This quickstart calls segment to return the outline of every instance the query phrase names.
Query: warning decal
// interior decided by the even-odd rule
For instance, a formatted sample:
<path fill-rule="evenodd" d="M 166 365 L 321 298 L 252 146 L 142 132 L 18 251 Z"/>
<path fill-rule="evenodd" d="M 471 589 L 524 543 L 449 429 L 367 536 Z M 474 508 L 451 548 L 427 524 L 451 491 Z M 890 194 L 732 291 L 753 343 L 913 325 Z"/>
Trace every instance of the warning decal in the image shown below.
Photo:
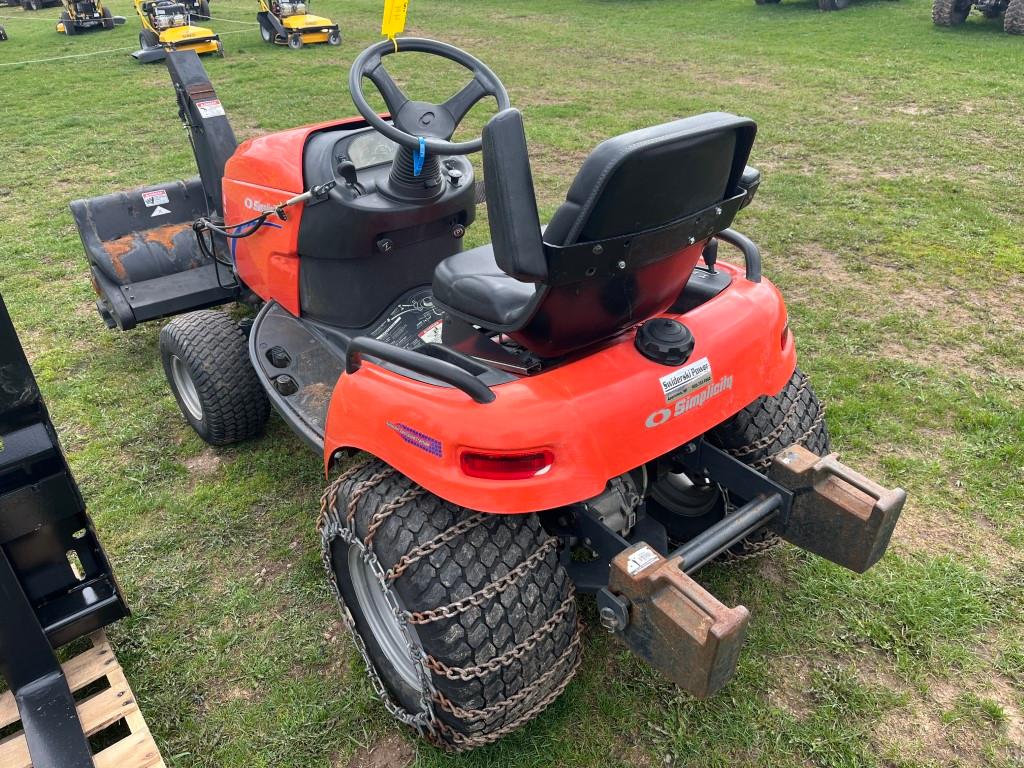
<path fill-rule="evenodd" d="M 665 399 L 667 403 L 697 390 L 711 383 L 712 379 L 712 371 L 709 360 L 705 357 L 660 378 L 660 382 L 664 393 Z"/>
<path fill-rule="evenodd" d="M 165 189 L 161 189 L 157 190 L 147 191 L 142 192 L 143 201 L 146 207 L 152 207 L 167 204 L 169 201 L 168 195 Z"/>
<path fill-rule="evenodd" d="M 630 554 L 627 560 L 627 571 L 630 576 L 634 575 L 660 560 L 659 556 L 654 550 L 649 547 L 645 546 Z"/>
<path fill-rule="evenodd" d="M 219 99 L 211 99 L 207 100 L 194 102 L 196 107 L 203 119 L 219 116 L 224 116 L 225 112 Z"/>

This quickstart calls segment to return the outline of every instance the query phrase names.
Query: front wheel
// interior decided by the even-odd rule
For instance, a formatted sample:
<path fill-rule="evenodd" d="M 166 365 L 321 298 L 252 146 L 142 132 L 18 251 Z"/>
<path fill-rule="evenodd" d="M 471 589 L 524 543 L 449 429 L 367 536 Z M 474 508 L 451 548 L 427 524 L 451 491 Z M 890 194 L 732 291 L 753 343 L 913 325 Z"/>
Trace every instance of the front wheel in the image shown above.
<path fill-rule="evenodd" d="M 933 23 L 940 26 L 955 26 L 963 23 L 969 15 L 972 5 L 971 0 L 934 0 L 932 12 Z"/>
<path fill-rule="evenodd" d="M 147 29 L 143 29 L 139 35 L 139 44 L 142 49 L 149 49 L 159 47 L 159 38 L 155 33 Z"/>
<path fill-rule="evenodd" d="M 328 35 L 327 41 L 329 45 L 334 46 L 340 45 L 341 41 L 341 36 L 339 30 L 332 30 Z"/>
<path fill-rule="evenodd" d="M 324 492 L 319 523 L 323 560 L 345 620 L 366 663 L 371 679 L 391 714 L 443 749 L 459 752 L 488 744 L 521 727 L 540 713 L 567 687 L 579 666 L 581 638 L 572 583 L 558 561 L 557 541 L 546 534 L 535 515 L 502 516 L 481 514 L 444 502 L 379 460 L 372 459 L 346 471 Z"/>
<path fill-rule="evenodd" d="M 297 50 L 303 47 L 303 41 L 301 33 L 292 33 L 288 38 L 287 43 L 288 47 L 293 50 Z"/>
<path fill-rule="evenodd" d="M 159 344 L 165 374 L 183 415 L 200 437 L 211 445 L 226 445 L 254 437 L 261 433 L 269 416 L 270 404 L 249 359 L 247 337 L 238 324 L 223 311 L 203 310 L 176 317 L 161 330 Z"/>
<path fill-rule="evenodd" d="M 1009 34 L 1024 35 L 1024 0 L 1010 0 L 1007 6 L 1004 17 L 1004 31 Z"/>

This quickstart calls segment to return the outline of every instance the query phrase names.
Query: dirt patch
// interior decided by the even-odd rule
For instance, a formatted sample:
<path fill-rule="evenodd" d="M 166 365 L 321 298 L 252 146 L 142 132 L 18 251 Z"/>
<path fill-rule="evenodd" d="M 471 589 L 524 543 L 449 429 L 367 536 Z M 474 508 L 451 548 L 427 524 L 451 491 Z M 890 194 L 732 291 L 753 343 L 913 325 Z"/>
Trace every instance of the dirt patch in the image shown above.
<path fill-rule="evenodd" d="M 414 748 L 404 739 L 397 735 L 390 735 L 371 747 L 360 748 L 347 763 L 341 760 L 335 760 L 332 764 L 333 768 L 404 768 L 411 765 L 416 755 Z"/>
<path fill-rule="evenodd" d="M 809 715 L 813 708 L 810 698 L 811 680 L 814 665 L 805 658 L 797 657 L 780 657 L 773 665 L 773 677 L 780 682 L 780 687 L 768 692 L 767 697 L 770 704 L 788 713 L 797 719 L 802 719 Z"/>
<path fill-rule="evenodd" d="M 189 458 L 184 461 L 184 465 L 192 478 L 197 480 L 209 477 L 213 475 L 221 468 L 223 461 L 219 455 L 213 449 L 208 447 L 199 454 Z"/>

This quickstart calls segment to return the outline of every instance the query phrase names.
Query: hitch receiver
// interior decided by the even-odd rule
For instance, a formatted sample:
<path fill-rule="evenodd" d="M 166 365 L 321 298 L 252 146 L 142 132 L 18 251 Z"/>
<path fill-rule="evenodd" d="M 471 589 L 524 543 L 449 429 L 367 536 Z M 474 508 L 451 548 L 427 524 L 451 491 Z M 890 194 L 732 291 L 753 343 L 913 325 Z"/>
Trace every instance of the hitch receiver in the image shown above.
<path fill-rule="evenodd" d="M 858 573 L 863 573 L 878 561 L 885 552 L 906 500 L 906 492 L 901 489 L 886 489 L 838 461 L 835 453 L 822 458 L 799 445 L 793 445 L 776 455 L 768 473 L 769 478 L 793 493 L 793 503 L 788 517 L 771 525 L 784 539 L 797 546 Z"/>
<path fill-rule="evenodd" d="M 609 590 L 628 601 L 629 622 L 618 633 L 634 652 L 694 697 L 705 698 L 720 690 L 733 676 L 746 633 L 750 614 L 744 606 L 728 608 L 684 572 L 681 555 L 665 559 L 646 543 L 641 542 L 619 553 L 611 563 Z"/>

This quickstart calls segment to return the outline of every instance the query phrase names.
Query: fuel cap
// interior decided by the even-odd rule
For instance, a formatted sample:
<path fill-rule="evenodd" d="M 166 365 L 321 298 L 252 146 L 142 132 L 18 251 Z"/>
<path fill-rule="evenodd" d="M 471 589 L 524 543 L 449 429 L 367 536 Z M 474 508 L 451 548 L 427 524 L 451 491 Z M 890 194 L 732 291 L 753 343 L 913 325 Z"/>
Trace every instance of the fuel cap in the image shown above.
<path fill-rule="evenodd" d="M 694 343 L 693 335 L 685 325 L 671 318 L 659 317 L 646 321 L 639 329 L 635 338 L 635 346 L 647 358 L 664 365 L 679 365 L 685 362 L 693 351 Z"/>

